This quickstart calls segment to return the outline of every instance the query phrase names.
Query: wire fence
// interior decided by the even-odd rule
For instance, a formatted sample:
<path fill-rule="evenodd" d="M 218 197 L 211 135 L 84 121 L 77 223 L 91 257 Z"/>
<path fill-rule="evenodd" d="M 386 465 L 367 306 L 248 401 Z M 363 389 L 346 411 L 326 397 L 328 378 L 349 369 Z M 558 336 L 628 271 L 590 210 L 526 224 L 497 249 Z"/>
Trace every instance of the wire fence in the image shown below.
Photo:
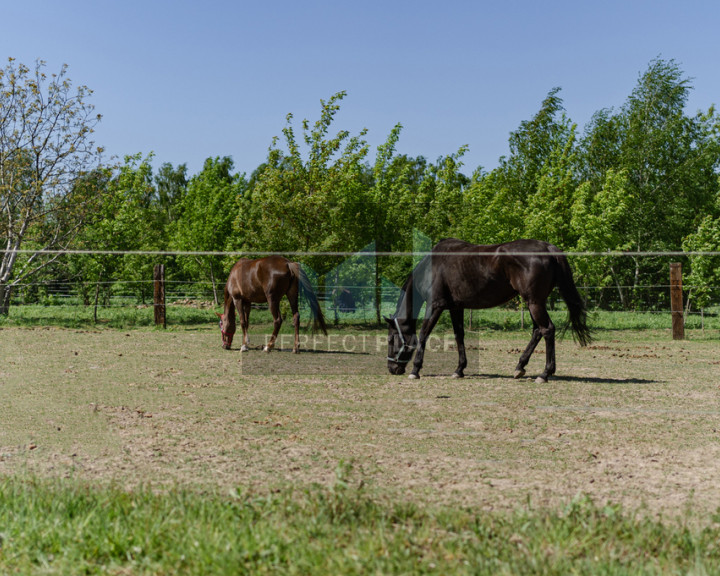
<path fill-rule="evenodd" d="M 85 283 L 82 289 L 75 283 L 49 281 L 24 283 L 16 286 L 12 300 L 12 308 L 38 306 L 49 309 L 62 307 L 75 310 L 77 315 L 98 310 L 108 312 L 115 310 L 149 310 L 148 314 L 152 315 L 154 280 L 109 280 L 98 283 Z M 368 285 L 332 284 L 316 292 L 325 316 L 336 323 L 374 323 L 378 317 L 377 297 L 380 304 L 380 316 L 393 315 L 402 290 L 396 286 L 383 286 L 379 291 Z M 590 311 L 604 311 L 608 313 L 656 317 L 670 325 L 669 284 L 639 286 L 577 286 Z M 171 309 L 175 307 L 186 307 L 207 311 L 207 318 L 213 318 L 212 312 L 222 310 L 222 292 L 219 303 L 215 301 L 213 287 L 210 281 L 198 281 L 168 280 L 165 285 L 165 305 Z M 687 326 L 704 329 L 707 319 L 720 317 L 720 287 L 711 287 L 714 297 L 710 306 L 702 308 L 685 307 L 683 313 Z M 530 319 L 521 300 L 517 297 L 499 308 L 507 315 L 515 316 L 512 326 L 530 324 Z M 607 294 L 615 296 L 618 288 L 634 292 L 636 305 L 628 311 L 619 306 L 600 306 L 613 300 Z M 469 328 L 477 327 L 483 312 L 475 311 L 466 313 L 466 322 Z M 554 310 L 565 310 L 564 302 L 555 293 L 550 300 L 549 307 Z M 99 286 L 107 297 L 86 299 L 82 294 L 93 293 Z M 305 318 L 309 317 L 309 306 L 301 300 L 301 313 Z M 685 303 L 694 287 L 686 285 L 683 290 Z M 267 310 L 267 304 L 252 304 L 254 310 Z M 170 310 L 168 320 L 171 324 L 174 315 Z M 649 327 L 657 326 L 651 321 Z"/>
<path fill-rule="evenodd" d="M 61 273 L 47 272 L 40 278 L 14 284 L 11 293 L 11 308 L 32 305 L 74 307 L 78 309 L 106 310 L 115 309 L 153 309 L 153 281 L 151 263 L 160 259 L 177 261 L 182 258 L 221 257 L 227 263 L 240 256 L 264 256 L 270 253 L 133 251 L 43 251 L 48 255 L 61 258 L 80 255 L 94 257 L 108 256 L 139 257 L 145 262 L 142 274 L 133 273 L 133 280 L 120 267 L 117 273 L 109 278 L 92 280 L 78 276 L 71 278 Z M 338 260 L 338 265 L 320 277 L 308 268 L 325 315 L 336 322 L 374 323 L 379 316 L 393 314 L 401 292 L 399 283 L 377 275 L 377 261 L 381 258 L 396 264 L 402 259 L 407 271 L 429 252 L 423 251 L 394 253 L 373 251 L 359 252 L 304 252 L 282 253 L 295 259 L 324 258 Z M 592 252 L 565 252 L 572 261 L 576 258 L 612 258 L 618 260 L 631 256 L 636 261 L 641 258 L 654 259 L 651 275 L 634 277 L 634 284 L 608 282 L 603 285 L 585 285 L 580 281 L 578 288 L 590 311 L 612 311 L 664 317 L 670 322 L 670 283 L 656 281 L 663 268 L 669 281 L 668 265 L 672 260 L 685 259 L 689 256 L 720 256 L 719 252 L 644 252 L 622 253 Z M 168 306 L 186 306 L 204 310 L 219 310 L 226 272 L 217 274 L 214 282 L 207 278 L 190 277 L 169 265 L 170 272 L 164 282 L 165 301 Z M 705 326 L 706 319 L 716 317 L 720 308 L 720 286 L 698 286 L 683 284 L 684 317 L 687 324 Z M 517 298 L 504 305 L 502 309 L 520 318 L 521 325 L 525 323 L 522 302 Z M 550 308 L 564 309 L 564 303 L 555 292 L 550 299 Z M 701 287 L 705 296 L 702 308 L 694 304 L 694 296 Z M 471 313 L 465 317 L 470 325 L 482 313 Z M 254 309 L 264 309 L 265 305 L 254 305 Z"/>

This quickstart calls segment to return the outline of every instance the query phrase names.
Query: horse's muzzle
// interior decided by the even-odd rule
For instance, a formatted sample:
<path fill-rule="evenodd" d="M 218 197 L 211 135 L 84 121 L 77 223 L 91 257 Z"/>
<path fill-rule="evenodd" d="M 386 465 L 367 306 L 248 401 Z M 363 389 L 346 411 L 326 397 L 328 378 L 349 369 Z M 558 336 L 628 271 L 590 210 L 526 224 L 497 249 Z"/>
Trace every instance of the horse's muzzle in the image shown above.
<path fill-rule="evenodd" d="M 388 369 L 391 375 L 401 375 L 405 373 L 406 369 L 405 365 L 403 364 L 394 364 L 388 363 Z"/>

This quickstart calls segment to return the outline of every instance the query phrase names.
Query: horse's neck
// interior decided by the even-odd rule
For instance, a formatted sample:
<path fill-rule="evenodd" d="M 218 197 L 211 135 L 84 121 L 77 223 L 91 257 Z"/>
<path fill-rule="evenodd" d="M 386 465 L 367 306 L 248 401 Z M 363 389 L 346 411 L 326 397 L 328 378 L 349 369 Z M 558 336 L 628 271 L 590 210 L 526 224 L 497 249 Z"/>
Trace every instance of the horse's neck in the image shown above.
<path fill-rule="evenodd" d="M 411 276 L 403 287 L 396 311 L 396 317 L 400 320 L 404 320 L 410 328 L 413 334 L 416 330 L 418 311 L 422 304 L 421 302 L 415 302 L 418 298 L 413 289 L 413 278 Z"/>
<path fill-rule="evenodd" d="M 226 287 L 224 294 L 224 313 L 227 323 L 231 326 L 235 326 L 235 320 L 236 312 L 234 300 L 230 295 Z"/>

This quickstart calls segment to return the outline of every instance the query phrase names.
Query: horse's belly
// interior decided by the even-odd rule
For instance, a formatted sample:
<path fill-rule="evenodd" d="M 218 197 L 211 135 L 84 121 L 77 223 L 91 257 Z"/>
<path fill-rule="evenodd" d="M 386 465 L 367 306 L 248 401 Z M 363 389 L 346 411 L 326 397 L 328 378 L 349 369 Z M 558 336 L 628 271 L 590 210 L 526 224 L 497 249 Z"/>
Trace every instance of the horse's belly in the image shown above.
<path fill-rule="evenodd" d="M 451 300 L 451 307 L 466 309 L 479 309 L 492 308 L 503 304 L 507 302 L 517 295 L 517 292 L 509 286 L 502 286 L 492 283 L 484 283 L 481 285 L 466 285 L 462 289 L 454 291 Z"/>
<path fill-rule="evenodd" d="M 267 298 L 264 292 L 253 292 L 251 293 L 242 295 L 242 299 L 243 299 L 252 303 L 263 303 L 267 302 Z"/>

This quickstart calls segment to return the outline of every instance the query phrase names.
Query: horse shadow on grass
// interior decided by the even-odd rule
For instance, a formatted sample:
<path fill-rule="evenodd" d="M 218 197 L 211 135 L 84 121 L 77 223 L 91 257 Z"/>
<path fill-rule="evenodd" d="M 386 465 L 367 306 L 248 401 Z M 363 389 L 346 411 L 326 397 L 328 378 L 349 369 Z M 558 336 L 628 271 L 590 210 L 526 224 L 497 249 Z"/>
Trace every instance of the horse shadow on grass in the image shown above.
<path fill-rule="evenodd" d="M 338 356 L 342 355 L 349 356 L 369 356 L 374 353 L 363 351 L 353 351 L 335 350 L 308 348 L 300 348 L 297 356 L 310 355 L 333 355 Z M 292 348 L 286 348 L 274 347 L 269 353 L 264 351 L 262 345 L 258 346 L 250 346 L 248 351 L 242 352 L 246 354 L 249 353 L 254 354 L 256 353 L 269 355 L 267 356 L 271 358 L 273 354 L 281 353 L 282 354 L 292 353 Z M 228 351 L 240 353 L 242 351 L 238 348 L 233 348 Z"/>
<path fill-rule="evenodd" d="M 622 378 L 600 377 L 577 376 L 567 375 L 554 375 L 549 379 L 549 384 L 561 382 L 574 383 L 581 383 L 601 385 L 649 385 L 663 383 L 659 380 L 636 378 Z M 512 380 L 520 383 L 535 384 L 535 376 L 529 375 L 515 380 L 512 375 L 493 373 L 466 373 L 463 380 Z M 429 374 L 423 374 L 422 378 L 432 379 L 451 378 L 451 374 L 439 373 L 431 373 Z"/>

